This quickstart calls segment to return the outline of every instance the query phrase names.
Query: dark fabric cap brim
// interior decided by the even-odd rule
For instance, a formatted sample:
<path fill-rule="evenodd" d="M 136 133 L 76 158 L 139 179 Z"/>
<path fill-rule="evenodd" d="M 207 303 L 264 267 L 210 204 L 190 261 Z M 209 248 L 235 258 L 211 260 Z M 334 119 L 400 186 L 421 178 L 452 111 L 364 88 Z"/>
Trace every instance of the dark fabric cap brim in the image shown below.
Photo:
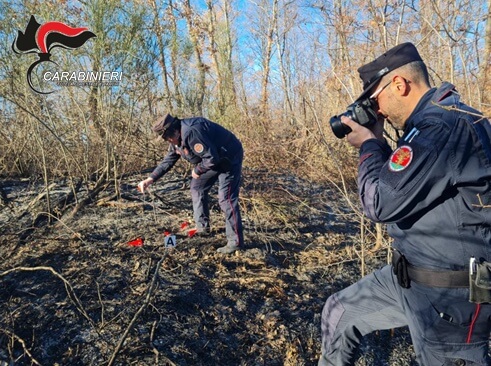
<path fill-rule="evenodd" d="M 416 61 L 423 61 L 413 43 L 408 42 L 400 44 L 389 50 L 368 64 L 361 66 L 358 70 L 361 79 L 363 83 L 363 92 L 357 99 L 357 101 L 368 97 L 374 86 L 380 81 L 383 76 L 396 69 L 406 64 Z"/>
<path fill-rule="evenodd" d="M 377 77 L 372 81 L 364 87 L 364 89 L 362 93 L 356 100 L 357 101 L 368 98 L 371 95 L 372 89 L 382 78 L 385 75 L 389 73 L 388 68 L 385 68 L 381 70 L 380 76 Z"/>
<path fill-rule="evenodd" d="M 165 131 L 172 123 L 175 119 L 176 118 L 172 116 L 169 114 L 164 115 L 166 116 L 160 117 L 155 121 L 153 126 L 152 129 L 153 132 L 159 135 L 162 135 Z"/>

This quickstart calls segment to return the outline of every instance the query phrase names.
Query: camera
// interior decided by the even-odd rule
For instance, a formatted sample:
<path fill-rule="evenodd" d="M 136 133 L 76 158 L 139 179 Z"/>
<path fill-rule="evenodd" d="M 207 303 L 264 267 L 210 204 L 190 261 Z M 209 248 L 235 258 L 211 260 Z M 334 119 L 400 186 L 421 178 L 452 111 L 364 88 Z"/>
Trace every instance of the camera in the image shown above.
<path fill-rule="evenodd" d="M 378 119 L 377 114 L 375 110 L 376 106 L 376 102 L 371 99 L 363 99 L 358 101 L 357 101 L 347 107 L 347 111 L 339 115 L 331 117 L 330 122 L 331 128 L 334 134 L 338 138 L 343 138 L 352 131 L 350 127 L 346 125 L 341 122 L 341 117 L 345 116 L 351 119 L 364 127 L 368 127 L 376 123 Z"/>

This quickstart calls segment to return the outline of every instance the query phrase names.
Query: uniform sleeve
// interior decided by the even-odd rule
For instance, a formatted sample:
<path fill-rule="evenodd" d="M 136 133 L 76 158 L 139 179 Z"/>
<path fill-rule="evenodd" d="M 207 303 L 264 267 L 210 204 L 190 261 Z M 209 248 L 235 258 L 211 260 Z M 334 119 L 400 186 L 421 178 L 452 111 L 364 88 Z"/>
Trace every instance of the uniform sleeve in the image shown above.
<path fill-rule="evenodd" d="M 410 216 L 419 214 L 440 199 L 444 199 L 448 195 L 452 180 L 453 171 L 451 164 L 453 157 L 452 147 L 446 144 L 449 137 L 449 132 L 443 123 L 427 123 L 411 130 L 401 138 L 396 149 L 391 153 L 389 147 L 376 140 L 367 140 L 360 149 L 360 159 L 358 180 L 359 194 L 365 214 L 375 222 L 397 222 Z"/>
<path fill-rule="evenodd" d="M 220 157 L 215 143 L 212 140 L 208 134 L 193 132 L 188 136 L 188 145 L 193 151 L 197 155 L 201 158 L 201 162 L 196 165 L 194 169 L 196 174 L 200 175 L 212 169 L 216 169 L 220 161 Z"/>
<path fill-rule="evenodd" d="M 155 182 L 159 179 L 171 169 L 179 159 L 181 157 L 180 156 L 176 151 L 175 149 L 170 143 L 167 155 L 164 158 L 161 162 L 153 171 L 150 175 L 150 176 Z"/>

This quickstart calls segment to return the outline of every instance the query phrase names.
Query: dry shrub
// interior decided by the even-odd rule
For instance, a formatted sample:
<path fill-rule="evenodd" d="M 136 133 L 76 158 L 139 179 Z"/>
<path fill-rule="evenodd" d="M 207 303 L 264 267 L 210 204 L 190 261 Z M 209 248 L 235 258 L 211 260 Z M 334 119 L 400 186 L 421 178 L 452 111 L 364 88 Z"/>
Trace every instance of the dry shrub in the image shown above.
<path fill-rule="evenodd" d="M 343 140 L 335 138 L 330 129 L 330 125 L 319 125 L 312 123 L 305 123 L 298 121 L 295 125 L 281 120 L 270 120 L 266 122 L 259 118 L 235 124 L 234 131 L 241 140 L 245 151 L 245 164 L 252 168 L 265 168 L 273 172 L 285 172 L 302 176 L 314 181 L 325 182 L 331 182 L 341 186 L 343 182 L 352 188 L 356 182 L 357 166 L 357 152 Z"/>

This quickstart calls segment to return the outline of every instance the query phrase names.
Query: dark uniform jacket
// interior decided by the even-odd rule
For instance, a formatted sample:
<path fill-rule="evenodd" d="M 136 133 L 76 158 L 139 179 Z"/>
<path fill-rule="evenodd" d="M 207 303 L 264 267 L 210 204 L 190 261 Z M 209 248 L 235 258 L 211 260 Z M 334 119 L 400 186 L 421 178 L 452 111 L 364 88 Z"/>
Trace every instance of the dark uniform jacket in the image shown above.
<path fill-rule="evenodd" d="M 155 181 L 161 177 L 170 170 L 181 157 L 195 165 L 194 171 L 199 175 L 211 170 L 220 171 L 226 171 L 230 169 L 231 165 L 242 159 L 242 145 L 235 135 L 223 127 L 202 117 L 181 120 L 181 137 L 179 146 L 170 144 L 168 152 L 162 161 L 150 175 Z"/>
<path fill-rule="evenodd" d="M 372 139 L 367 141 L 361 146 L 358 184 L 360 197 L 366 215 L 374 221 L 388 223 L 388 233 L 394 240 L 393 247 L 401 251 L 412 265 L 434 269 L 467 270 L 470 256 L 491 260 L 491 126 L 481 113 L 463 104 L 452 84 L 444 83 L 440 88 L 428 90 L 408 120 L 403 135 L 394 151 L 383 141 Z"/>

